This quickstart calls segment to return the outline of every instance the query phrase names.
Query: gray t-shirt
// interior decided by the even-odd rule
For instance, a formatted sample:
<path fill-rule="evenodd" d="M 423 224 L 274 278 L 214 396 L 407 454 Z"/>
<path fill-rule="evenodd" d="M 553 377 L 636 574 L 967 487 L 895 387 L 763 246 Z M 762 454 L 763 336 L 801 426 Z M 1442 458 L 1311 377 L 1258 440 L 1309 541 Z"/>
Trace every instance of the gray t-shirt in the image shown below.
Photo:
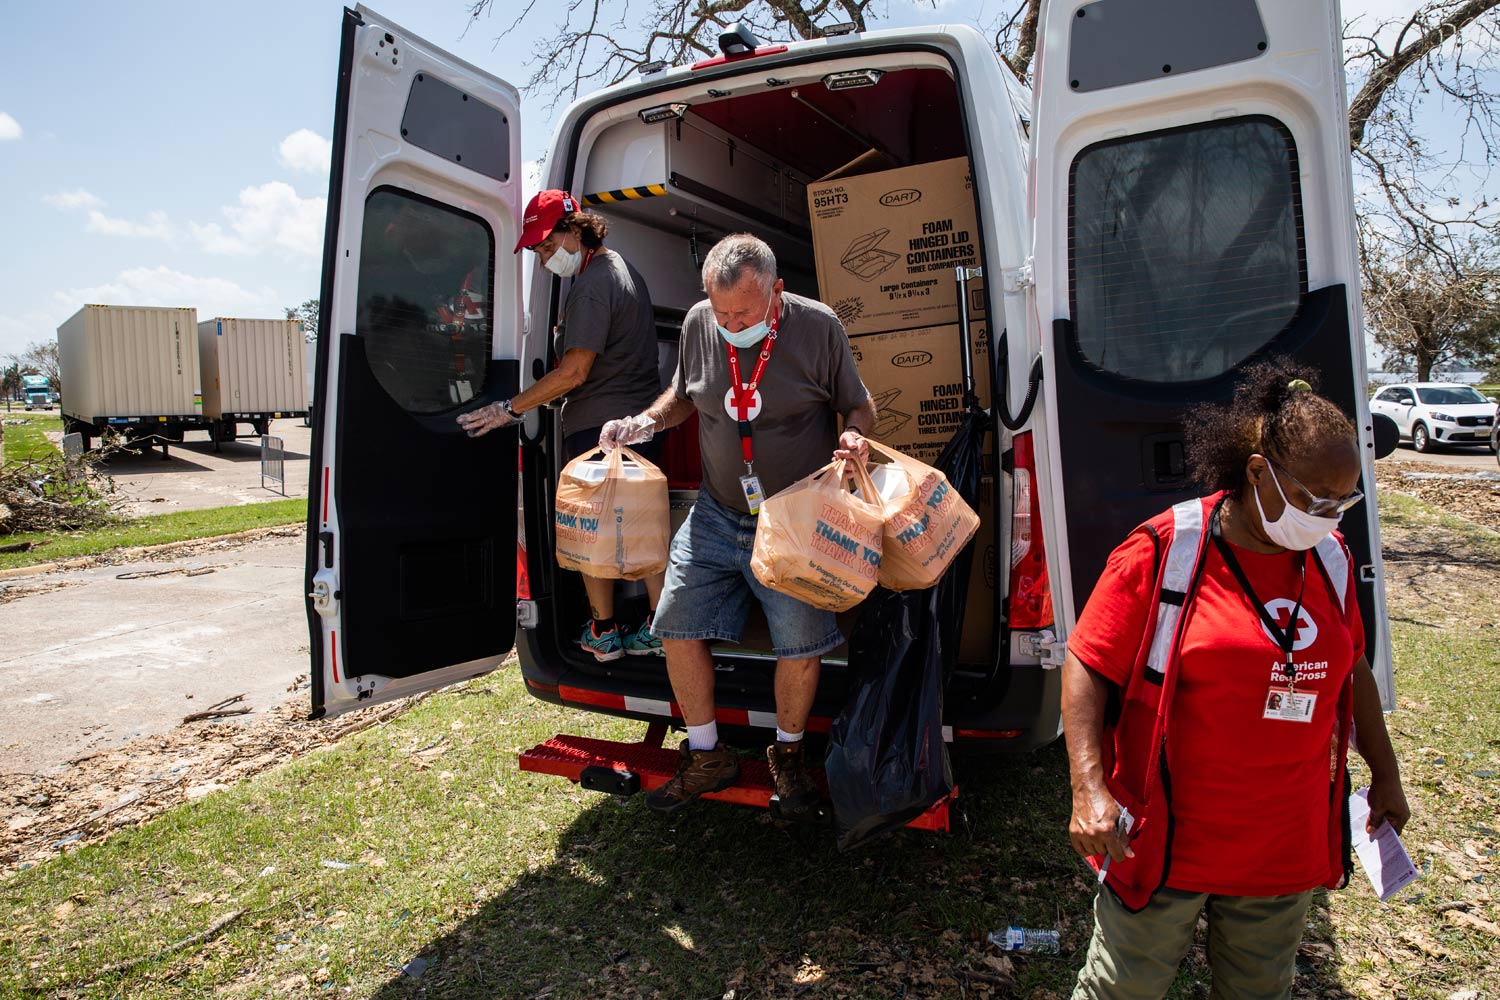
<path fill-rule="evenodd" d="M 649 291 L 640 273 L 617 253 L 603 250 L 594 255 L 587 268 L 573 279 L 555 331 L 554 348 L 559 359 L 569 349 L 584 349 L 597 354 L 585 383 L 569 393 L 561 413 L 565 435 L 603 425 L 606 421 L 639 413 L 655 401 L 661 393 L 656 330 Z"/>
<path fill-rule="evenodd" d="M 786 292 L 783 296 L 779 332 L 760 385 L 761 411 L 751 422 L 755 472 L 767 498 L 828 463 L 837 444 L 838 416 L 848 414 L 870 396 L 860 379 L 844 329 L 833 311 L 821 303 Z M 727 409 L 726 398 L 731 382 L 726 343 L 717 332 L 712 306 L 706 299 L 689 310 L 682 326 L 679 364 L 672 384 L 676 395 L 694 403 L 700 417 L 699 436 L 705 487 L 718 503 L 745 514 L 749 511 L 739 480 L 745 471 L 737 419 Z M 763 343 L 740 352 L 741 378 L 749 383 Z"/>

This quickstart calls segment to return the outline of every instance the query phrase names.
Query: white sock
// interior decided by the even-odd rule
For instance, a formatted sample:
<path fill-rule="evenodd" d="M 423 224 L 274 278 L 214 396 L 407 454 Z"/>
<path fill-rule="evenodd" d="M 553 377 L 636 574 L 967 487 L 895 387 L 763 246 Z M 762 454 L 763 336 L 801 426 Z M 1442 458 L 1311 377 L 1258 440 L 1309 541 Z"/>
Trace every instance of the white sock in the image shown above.
<path fill-rule="evenodd" d="M 804 732 L 793 733 L 789 733 L 783 730 L 778 726 L 776 731 L 778 743 L 795 743 L 803 741 Z"/>
<path fill-rule="evenodd" d="M 687 730 L 690 750 L 713 750 L 718 746 L 717 724 L 715 720 L 706 724 L 697 726 L 688 725 Z"/>

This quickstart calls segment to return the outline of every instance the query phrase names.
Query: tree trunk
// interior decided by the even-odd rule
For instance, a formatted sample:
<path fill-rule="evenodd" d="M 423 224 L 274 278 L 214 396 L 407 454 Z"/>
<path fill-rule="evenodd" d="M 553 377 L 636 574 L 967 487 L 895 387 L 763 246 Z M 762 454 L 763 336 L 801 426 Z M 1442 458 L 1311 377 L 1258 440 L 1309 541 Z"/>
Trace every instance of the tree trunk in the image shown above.
<path fill-rule="evenodd" d="M 1428 344 L 1427 334 L 1421 334 L 1416 339 L 1414 353 L 1416 372 L 1416 382 L 1429 381 L 1435 361 L 1435 353 Z"/>

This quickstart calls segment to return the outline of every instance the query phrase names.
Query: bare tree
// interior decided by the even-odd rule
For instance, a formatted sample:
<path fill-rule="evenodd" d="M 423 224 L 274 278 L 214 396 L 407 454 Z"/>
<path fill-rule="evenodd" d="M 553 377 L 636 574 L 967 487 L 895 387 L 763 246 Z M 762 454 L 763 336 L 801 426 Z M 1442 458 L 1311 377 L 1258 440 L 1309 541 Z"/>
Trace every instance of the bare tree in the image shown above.
<path fill-rule="evenodd" d="M 1443 252 L 1434 252 L 1426 238 L 1407 248 L 1368 224 L 1361 241 L 1365 308 L 1374 338 L 1397 368 L 1415 370 L 1417 380 L 1427 381 L 1435 369 L 1452 362 L 1475 367 L 1500 366 L 1500 270 L 1495 264 L 1500 247 L 1493 237 L 1473 235 L 1462 241 L 1445 242 Z"/>
<path fill-rule="evenodd" d="M 1417 252 L 1423 260 L 1445 258 L 1450 273 L 1465 257 L 1475 235 L 1500 231 L 1500 217 L 1484 197 L 1470 194 L 1484 187 L 1500 147 L 1500 94 L 1492 86 L 1500 66 L 1500 0 L 1422 0 L 1407 18 L 1368 24 L 1356 19 L 1345 26 L 1346 70 L 1353 90 L 1348 117 L 1350 144 L 1357 171 L 1370 182 L 1361 204 L 1362 235 L 1380 234 L 1378 248 L 1388 253 Z M 1434 122 L 1458 124 L 1456 147 L 1444 148 L 1430 134 Z"/>
<path fill-rule="evenodd" d="M 566 0 L 565 5 L 545 5 L 541 11 L 550 15 L 562 6 L 562 20 L 554 26 L 552 36 L 539 39 L 530 66 L 532 74 L 524 87 L 527 92 L 550 94 L 552 107 L 561 99 L 574 99 L 585 86 L 602 86 L 622 81 L 641 66 L 659 60 L 672 64 L 718 55 L 717 37 L 737 20 L 766 38 L 792 34 L 801 39 L 822 37 L 826 25 L 841 21 L 854 23 L 859 30 L 865 30 L 867 11 L 875 0 L 595 0 Z M 502 39 L 518 31 L 538 9 L 538 0 L 526 0 L 498 37 Z M 470 24 L 497 9 L 493 0 L 467 0 Z"/>
<path fill-rule="evenodd" d="M 7 356 L 6 361 L 9 366 L 15 367 L 20 375 L 33 374 L 47 376 L 51 391 L 61 392 L 61 384 L 59 353 L 57 340 L 31 342 L 24 350 Z"/>
<path fill-rule="evenodd" d="M 318 330 L 320 303 L 318 299 L 310 299 L 295 307 L 289 307 L 285 309 L 286 319 L 301 321 L 305 340 L 310 343 L 316 341 Z"/>

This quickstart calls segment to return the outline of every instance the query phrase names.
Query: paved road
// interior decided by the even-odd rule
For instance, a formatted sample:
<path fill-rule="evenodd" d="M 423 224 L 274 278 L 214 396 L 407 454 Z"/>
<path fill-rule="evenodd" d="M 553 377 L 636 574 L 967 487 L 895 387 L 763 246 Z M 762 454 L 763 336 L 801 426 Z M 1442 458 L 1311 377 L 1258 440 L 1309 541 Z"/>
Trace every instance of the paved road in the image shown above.
<path fill-rule="evenodd" d="M 62 585 L 58 589 L 15 598 L 2 606 L 5 642 L 0 647 L 0 770 L 44 773 L 83 753 L 175 727 L 185 715 L 242 692 L 258 713 L 289 697 L 288 687 L 308 669 L 308 642 L 301 594 L 303 547 L 300 535 L 256 540 L 228 550 L 221 541 L 179 560 L 110 566 L 5 581 L 13 587 Z M 215 566 L 207 575 L 155 575 L 123 580 L 121 576 Z"/>
<path fill-rule="evenodd" d="M 1487 448 L 1471 447 L 1459 447 L 1422 454 L 1417 453 L 1408 443 L 1400 444 L 1394 453 L 1381 461 L 1406 463 L 1418 462 L 1449 467 L 1455 471 L 1472 470 L 1491 472 L 1500 472 L 1495 455 L 1490 453 Z"/>
<path fill-rule="evenodd" d="M 217 454 L 204 432 L 189 432 L 186 442 L 170 446 L 170 460 L 162 461 L 159 449 L 136 455 L 116 455 L 107 466 L 117 486 L 129 500 L 124 513 L 133 516 L 235 505 L 281 499 L 280 493 L 261 487 L 259 438 L 252 437 L 224 443 Z M 311 431 L 297 418 L 272 421 L 271 434 L 283 440 L 285 451 L 285 492 L 287 497 L 305 497 L 307 493 Z"/>

